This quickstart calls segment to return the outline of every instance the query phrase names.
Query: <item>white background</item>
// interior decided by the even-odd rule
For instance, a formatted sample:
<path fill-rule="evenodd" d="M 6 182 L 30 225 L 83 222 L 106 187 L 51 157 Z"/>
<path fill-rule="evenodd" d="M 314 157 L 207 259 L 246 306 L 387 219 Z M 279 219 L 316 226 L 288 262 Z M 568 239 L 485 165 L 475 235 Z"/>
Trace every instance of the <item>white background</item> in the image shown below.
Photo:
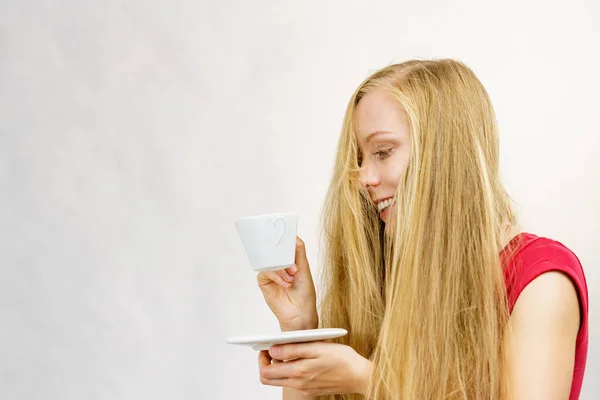
<path fill-rule="evenodd" d="M 486 86 L 496 109 L 501 131 L 502 172 L 507 187 L 517 202 L 525 230 L 561 241 L 579 256 L 586 270 L 590 299 L 590 346 L 582 399 L 595 399 L 600 391 L 600 256 L 598 251 L 600 232 L 600 74 L 600 3 L 594 0 L 550 1 L 459 2 L 259 1 L 212 2 L 187 0 L 151 1 L 1 0 L 0 5 L 0 399 L 98 400 L 102 399 L 280 399 L 280 389 L 260 385 L 254 350 L 225 344 L 226 337 L 277 330 L 277 324 L 263 300 L 233 223 L 236 217 L 269 212 L 294 211 L 300 214 L 299 235 L 305 240 L 314 274 L 318 276 L 317 224 L 346 104 L 357 85 L 374 69 L 412 58 L 457 58 L 471 67 Z"/>

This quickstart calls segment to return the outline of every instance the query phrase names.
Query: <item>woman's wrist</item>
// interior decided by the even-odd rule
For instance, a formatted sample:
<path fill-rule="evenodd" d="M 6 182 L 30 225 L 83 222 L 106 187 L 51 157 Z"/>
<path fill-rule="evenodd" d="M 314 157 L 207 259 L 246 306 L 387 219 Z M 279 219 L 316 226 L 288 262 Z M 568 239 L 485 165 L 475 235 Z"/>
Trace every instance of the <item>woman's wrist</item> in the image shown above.
<path fill-rule="evenodd" d="M 291 321 L 280 322 L 280 327 L 281 331 L 305 330 L 312 329 L 318 329 L 318 316 L 316 312 L 314 314 L 304 318 L 298 318 Z"/>
<path fill-rule="evenodd" d="M 370 377 L 372 372 L 373 364 L 370 360 L 363 358 L 364 362 L 357 368 L 355 381 L 357 386 L 354 389 L 355 392 L 360 394 L 366 396 L 368 388 Z"/>

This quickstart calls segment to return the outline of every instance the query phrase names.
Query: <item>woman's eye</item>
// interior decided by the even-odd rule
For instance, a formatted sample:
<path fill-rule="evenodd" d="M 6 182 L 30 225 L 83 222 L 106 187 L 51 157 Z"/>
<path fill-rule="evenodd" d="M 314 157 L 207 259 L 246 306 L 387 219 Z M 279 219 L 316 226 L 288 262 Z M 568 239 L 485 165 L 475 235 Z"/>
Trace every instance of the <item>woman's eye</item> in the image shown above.
<path fill-rule="evenodd" d="M 372 153 L 375 156 L 380 160 L 386 159 L 386 158 L 390 156 L 394 149 L 390 148 L 391 149 L 382 150 Z M 360 168 L 362 166 L 363 158 L 362 154 L 358 154 L 357 159 L 357 163 Z"/>
<path fill-rule="evenodd" d="M 380 160 L 381 159 L 387 158 L 390 154 L 392 150 L 393 149 L 388 149 L 386 150 L 382 150 L 375 153 L 374 154 L 379 156 Z"/>

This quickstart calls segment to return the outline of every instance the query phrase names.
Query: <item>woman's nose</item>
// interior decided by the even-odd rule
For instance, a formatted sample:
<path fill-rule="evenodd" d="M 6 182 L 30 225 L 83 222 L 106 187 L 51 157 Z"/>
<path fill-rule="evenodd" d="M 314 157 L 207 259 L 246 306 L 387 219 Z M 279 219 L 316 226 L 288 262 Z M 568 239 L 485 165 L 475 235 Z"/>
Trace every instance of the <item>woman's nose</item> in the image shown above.
<path fill-rule="evenodd" d="M 380 181 L 378 175 L 374 169 L 368 166 L 364 166 L 361 170 L 359 174 L 359 180 L 361 184 L 365 187 L 373 187 L 379 185 Z"/>

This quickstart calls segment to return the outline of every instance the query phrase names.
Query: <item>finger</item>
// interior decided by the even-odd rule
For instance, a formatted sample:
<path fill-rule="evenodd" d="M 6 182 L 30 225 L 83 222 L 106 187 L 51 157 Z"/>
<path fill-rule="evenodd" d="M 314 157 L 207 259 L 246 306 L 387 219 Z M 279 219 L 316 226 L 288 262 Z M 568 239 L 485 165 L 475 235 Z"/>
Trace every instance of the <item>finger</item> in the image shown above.
<path fill-rule="evenodd" d="M 274 271 L 262 271 L 257 274 L 258 287 L 266 286 L 272 282 L 278 283 L 277 284 L 286 288 L 288 288 L 292 285 L 290 283 L 285 281 L 281 276 Z"/>
<path fill-rule="evenodd" d="M 308 264 L 308 259 L 306 256 L 306 247 L 303 240 L 298 236 L 296 236 L 296 252 L 294 262 L 297 268 L 298 266 L 298 271 L 305 271 L 302 273 L 306 274 L 310 279 L 310 268 Z"/>
<path fill-rule="evenodd" d="M 287 273 L 288 272 L 284 269 L 285 270 L 277 270 L 276 273 L 283 279 L 287 282 L 291 283 L 293 281 L 293 277 Z"/>
<path fill-rule="evenodd" d="M 301 358 L 306 359 L 317 358 L 321 352 L 321 348 L 322 342 L 315 341 L 317 342 L 299 343 L 293 343 L 273 346 L 269 350 L 269 355 L 273 358 L 281 360 L 292 360 Z"/>
<path fill-rule="evenodd" d="M 289 379 L 295 379 L 300 378 L 305 375 L 310 375 L 309 371 L 310 365 L 307 360 L 301 359 L 297 359 L 299 360 L 287 361 L 279 364 L 266 367 L 261 370 L 261 377 L 271 380 L 276 379 L 276 380 Z"/>
<path fill-rule="evenodd" d="M 259 369 L 262 371 L 263 368 L 271 364 L 271 359 L 272 359 L 267 350 L 261 350 L 258 355 Z"/>
<path fill-rule="evenodd" d="M 264 385 L 283 387 L 287 387 L 297 389 L 299 388 L 297 381 L 289 378 L 277 379 L 273 379 L 265 378 L 262 376 L 260 376 L 260 382 Z"/>
<path fill-rule="evenodd" d="M 299 270 L 306 270 L 310 274 L 309 264 L 307 259 L 305 246 L 304 241 L 297 236 L 296 242 L 295 259 L 295 264 Z"/>
<path fill-rule="evenodd" d="M 298 270 L 298 268 L 294 263 L 293 265 L 287 268 L 286 269 L 285 271 L 292 276 L 296 274 Z"/>

